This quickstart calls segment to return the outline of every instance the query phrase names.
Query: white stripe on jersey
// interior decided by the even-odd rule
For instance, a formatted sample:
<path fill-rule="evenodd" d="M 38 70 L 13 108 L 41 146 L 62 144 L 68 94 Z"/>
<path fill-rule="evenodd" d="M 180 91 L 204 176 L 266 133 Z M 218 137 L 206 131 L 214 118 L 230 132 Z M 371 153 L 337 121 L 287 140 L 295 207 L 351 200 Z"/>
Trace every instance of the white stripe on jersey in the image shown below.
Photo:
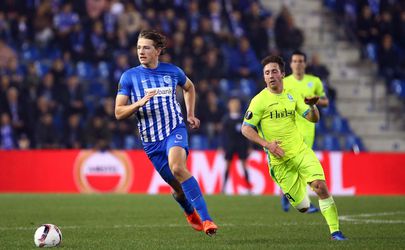
<path fill-rule="evenodd" d="M 180 114 L 182 113 L 180 105 L 177 100 L 175 95 L 174 97 L 174 101 L 176 108 L 177 112 Z M 182 116 L 179 116 L 179 118 L 180 124 L 183 120 Z"/>
<path fill-rule="evenodd" d="M 170 99 L 170 110 L 172 114 L 175 114 L 174 106 L 175 104 L 173 101 L 175 100 L 175 96 L 171 98 Z M 173 120 L 172 128 L 170 129 L 174 129 L 177 125 L 177 120 L 175 116 L 174 116 L 172 120 Z"/>
<path fill-rule="evenodd" d="M 162 133 L 159 133 L 159 131 L 162 131 L 162 124 L 161 119 L 162 121 L 162 115 L 165 115 L 160 113 L 159 105 L 157 104 L 161 101 L 157 101 L 162 98 L 160 97 L 153 97 L 155 102 L 154 103 L 154 107 L 156 118 L 157 127 L 158 131 L 158 135 L 159 140 L 163 140 L 164 138 Z M 155 140 L 156 142 L 156 139 Z"/>
<path fill-rule="evenodd" d="M 171 87 L 154 87 L 152 88 L 144 89 L 146 93 L 147 92 L 156 90 L 158 93 L 153 97 L 155 114 L 156 114 L 156 121 L 157 125 L 158 133 L 157 135 L 159 140 L 163 140 L 164 138 L 163 129 L 166 130 L 166 135 L 170 135 L 169 117 L 169 113 L 167 107 L 166 108 L 167 103 L 166 98 L 172 96 L 173 88 Z M 159 104 L 160 103 L 164 104 L 162 105 L 163 113 L 161 113 L 161 112 Z M 163 119 L 165 122 L 165 128 L 163 128 Z M 155 141 L 157 140 L 153 140 L 151 141 Z"/>
<path fill-rule="evenodd" d="M 169 135 L 171 131 L 170 128 L 169 113 L 167 99 L 171 97 L 162 97 L 163 108 L 165 123 L 165 128 L 164 128 L 166 133 L 164 134 Z"/>
<path fill-rule="evenodd" d="M 148 101 L 145 106 L 146 106 L 146 115 L 149 122 L 149 130 L 150 134 L 151 142 L 155 142 L 156 140 L 155 135 L 154 122 L 155 122 L 152 115 L 151 108 L 151 101 Z"/>
<path fill-rule="evenodd" d="M 163 140 L 168 136 L 173 129 L 183 122 L 180 105 L 177 101 L 175 93 L 177 82 L 177 70 L 170 68 L 169 72 L 164 70 L 157 74 L 144 71 L 141 67 L 141 70 L 132 72 L 131 78 L 133 86 L 133 90 L 134 94 L 133 98 L 133 102 L 138 101 L 150 90 L 156 90 L 159 92 L 137 112 L 139 132 L 143 142 L 155 142 Z"/>

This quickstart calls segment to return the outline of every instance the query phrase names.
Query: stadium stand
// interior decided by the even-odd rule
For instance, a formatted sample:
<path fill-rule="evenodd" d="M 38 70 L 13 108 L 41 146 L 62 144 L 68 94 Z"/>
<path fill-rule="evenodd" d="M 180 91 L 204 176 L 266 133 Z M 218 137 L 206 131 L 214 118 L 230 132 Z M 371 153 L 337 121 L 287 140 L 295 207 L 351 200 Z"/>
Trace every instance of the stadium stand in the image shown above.
<path fill-rule="evenodd" d="M 339 93 L 346 94 L 352 98 L 357 98 L 357 100 L 347 100 L 342 106 L 346 109 L 358 105 L 363 107 L 351 110 L 357 114 L 343 113 L 349 118 L 354 129 L 361 136 L 369 150 L 388 151 L 403 151 L 405 147 L 405 139 L 404 135 L 405 121 L 403 114 L 405 104 L 404 97 L 394 90 L 402 89 L 393 87 L 405 80 L 405 56 L 404 37 L 405 5 L 403 1 L 351 1 L 347 0 L 341 1 L 325 0 L 324 4 L 327 8 L 324 13 L 335 19 L 329 26 L 335 28 L 336 37 L 341 41 L 345 40 L 349 41 L 348 45 L 357 49 L 360 54 L 358 58 L 349 65 L 357 70 L 356 75 L 357 80 L 352 81 L 350 69 L 346 70 L 346 81 L 352 83 L 346 84 L 341 81 L 336 81 L 340 85 L 344 85 L 345 90 L 339 89 Z"/>
<path fill-rule="evenodd" d="M 238 95 L 244 105 L 262 86 L 259 60 L 265 55 L 273 53 L 288 57 L 292 50 L 302 48 L 315 55 L 317 50 L 307 45 L 321 36 L 314 35 L 311 22 L 302 20 L 297 11 L 297 5 L 285 6 L 270 6 L 274 1 L 208 1 L 159 1 L 159 6 L 150 1 L 109 1 L 105 0 L 69 1 L 5 1 L 0 3 L 0 111 L 2 119 L 1 149 L 44 148 L 136 148 L 140 147 L 134 120 L 115 121 L 110 111 L 106 111 L 105 105 L 113 105 L 117 83 L 123 71 L 138 64 L 135 42 L 141 28 L 153 28 L 161 31 L 169 37 L 168 47 L 161 59 L 178 64 L 194 82 L 198 93 L 197 114 L 203 125 L 198 133 L 191 133 L 190 144 L 193 149 L 218 148 L 217 138 L 221 130 L 220 118 L 224 111 L 223 105 L 230 96 Z M 366 150 L 360 138 L 336 107 L 340 90 L 328 80 L 329 74 L 324 75 L 325 69 L 334 77 L 333 63 L 319 67 L 319 61 L 313 60 L 313 72 L 321 77 L 332 101 L 330 107 L 322 110 L 323 120 L 316 135 L 324 140 L 317 140 L 317 149 L 327 149 L 325 145 L 334 150 L 353 150 L 353 144 L 361 144 L 361 149 Z M 38 132 L 44 126 L 55 132 L 53 138 L 40 138 Z M 70 78 L 78 78 L 77 86 L 68 83 Z M 330 147 L 330 137 L 337 138 Z M 326 59 L 321 49 L 320 58 Z"/>
<path fill-rule="evenodd" d="M 369 5 L 376 11 L 389 12 L 394 22 L 394 33 L 384 28 L 385 25 L 375 24 L 371 25 L 372 28 L 385 30 L 380 35 L 385 33 L 394 34 L 393 39 L 395 47 L 405 44 L 400 39 L 403 27 L 399 26 L 404 6 L 403 1 L 354 1 L 348 0 L 338 1 L 328 0 L 322 1 L 312 0 L 310 1 L 289 1 L 288 5 L 296 20 L 297 25 L 304 31 L 305 39 L 303 49 L 308 55 L 317 54 L 321 60 L 329 69 L 329 81 L 328 85 L 335 89 L 337 94 L 336 109 L 340 115 L 348 120 L 351 129 L 361 140 L 369 151 L 403 151 L 405 147 L 404 131 L 405 127 L 405 120 L 402 114 L 403 110 L 403 101 L 396 95 L 387 91 L 387 84 L 379 73 L 379 65 L 364 55 L 373 48 L 363 48 L 355 31 L 358 26 L 357 22 L 361 11 L 360 6 Z M 275 1 L 264 2 L 273 9 L 282 9 L 282 2 Z M 395 68 L 401 72 L 405 69 L 403 64 L 405 57 L 399 52 L 399 63 Z M 381 13 L 373 16 L 377 21 L 383 18 Z M 378 58 L 378 49 L 371 52 Z M 397 73 L 396 75 L 403 79 L 403 75 Z M 346 141 L 342 137 L 340 141 Z"/>

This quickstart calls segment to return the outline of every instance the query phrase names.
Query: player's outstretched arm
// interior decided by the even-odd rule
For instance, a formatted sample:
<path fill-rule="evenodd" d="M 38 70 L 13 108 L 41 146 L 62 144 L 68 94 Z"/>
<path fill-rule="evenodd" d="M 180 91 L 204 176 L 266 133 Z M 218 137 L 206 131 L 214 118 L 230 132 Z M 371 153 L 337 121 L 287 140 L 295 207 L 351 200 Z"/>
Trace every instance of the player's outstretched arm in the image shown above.
<path fill-rule="evenodd" d="M 186 82 L 183 86 L 183 94 L 186 108 L 187 112 L 187 121 L 191 129 L 198 129 L 200 125 L 200 120 L 196 117 L 195 116 L 195 89 L 194 85 L 191 80 L 187 78 Z"/>
<path fill-rule="evenodd" d="M 115 107 L 115 116 L 117 120 L 121 120 L 129 117 L 136 112 L 150 100 L 153 96 L 157 94 L 157 91 L 150 91 L 146 93 L 146 94 L 143 98 L 136 102 L 128 105 L 128 101 L 129 97 L 125 95 L 122 95 L 118 94 L 116 98 Z"/>
<path fill-rule="evenodd" d="M 274 141 L 269 142 L 260 137 L 258 133 L 251 127 L 249 125 L 243 124 L 242 127 L 241 131 L 244 136 L 248 139 L 267 149 L 271 153 L 278 158 L 283 157 L 284 153 L 283 149 L 279 146 L 281 142 L 276 140 Z"/>

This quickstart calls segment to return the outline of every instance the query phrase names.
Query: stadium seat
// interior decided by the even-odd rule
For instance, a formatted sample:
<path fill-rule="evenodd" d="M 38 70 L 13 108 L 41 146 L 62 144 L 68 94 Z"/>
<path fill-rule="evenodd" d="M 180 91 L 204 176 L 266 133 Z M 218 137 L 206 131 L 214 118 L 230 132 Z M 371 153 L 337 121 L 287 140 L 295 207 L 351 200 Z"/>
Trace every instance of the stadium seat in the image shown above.
<path fill-rule="evenodd" d="M 323 135 L 327 133 L 328 133 L 328 128 L 327 128 L 325 119 L 323 119 L 321 118 L 315 125 L 316 131 L 316 135 Z"/>
<path fill-rule="evenodd" d="M 35 67 L 37 71 L 39 77 L 42 78 L 49 70 L 49 66 L 42 62 L 38 60 L 34 62 Z"/>
<path fill-rule="evenodd" d="M 338 114 L 336 107 L 337 106 L 333 103 L 335 102 L 330 102 L 329 106 L 327 107 L 321 108 L 321 111 L 322 115 L 326 115 L 331 116 L 329 115 L 334 115 Z"/>
<path fill-rule="evenodd" d="M 94 74 L 94 70 L 92 65 L 90 63 L 82 61 L 79 61 L 77 64 L 76 71 L 77 69 L 77 75 L 82 78 L 86 79 L 90 79 L 92 78 Z"/>
<path fill-rule="evenodd" d="M 190 139 L 190 148 L 196 150 L 203 150 L 208 148 L 208 140 L 206 136 L 204 135 L 196 134 L 198 135 L 192 135 Z"/>
<path fill-rule="evenodd" d="M 351 133 L 351 129 L 350 128 L 347 119 L 343 118 L 338 115 L 335 115 L 332 120 L 332 131 L 336 133 L 342 134 L 346 134 Z"/>
<path fill-rule="evenodd" d="M 228 79 L 221 79 L 219 85 L 221 89 L 221 92 L 226 93 L 227 93 L 231 92 L 234 87 L 235 83 L 232 81 Z"/>
<path fill-rule="evenodd" d="M 323 138 L 322 144 L 322 148 L 320 149 L 332 151 L 337 151 L 341 150 L 339 139 L 335 136 L 334 135 L 326 134 Z"/>
<path fill-rule="evenodd" d="M 241 92 L 250 97 L 251 97 L 256 93 L 257 89 L 256 90 L 256 85 L 255 81 L 251 79 L 246 79 L 244 78 L 240 80 L 240 87 Z"/>
<path fill-rule="evenodd" d="M 103 61 L 102 60 L 99 64 L 98 62 L 98 69 L 97 67 L 98 73 L 98 75 L 99 77 L 108 78 L 110 74 L 109 75 L 110 70 L 110 66 L 107 62 Z"/>
<path fill-rule="evenodd" d="M 344 150 L 348 151 L 357 150 L 361 151 L 365 151 L 365 148 L 360 138 L 353 134 L 350 134 L 345 136 L 345 141 Z"/>
<path fill-rule="evenodd" d="M 35 61 L 40 59 L 40 54 L 37 48 L 33 46 L 25 45 L 23 47 L 21 51 L 21 57 L 23 61 Z"/>
<path fill-rule="evenodd" d="M 394 79 L 391 83 L 391 88 L 392 92 L 396 94 L 397 96 L 401 98 L 405 98 L 405 82 L 404 80 Z"/>
<path fill-rule="evenodd" d="M 375 44 L 371 43 L 370 43 L 368 44 L 367 44 L 366 48 L 367 58 L 368 58 L 374 62 L 378 61 L 377 60 L 377 49 Z"/>
<path fill-rule="evenodd" d="M 133 135 L 128 135 L 125 137 L 124 148 L 128 150 L 135 149 L 142 149 L 142 143 L 139 138 Z"/>

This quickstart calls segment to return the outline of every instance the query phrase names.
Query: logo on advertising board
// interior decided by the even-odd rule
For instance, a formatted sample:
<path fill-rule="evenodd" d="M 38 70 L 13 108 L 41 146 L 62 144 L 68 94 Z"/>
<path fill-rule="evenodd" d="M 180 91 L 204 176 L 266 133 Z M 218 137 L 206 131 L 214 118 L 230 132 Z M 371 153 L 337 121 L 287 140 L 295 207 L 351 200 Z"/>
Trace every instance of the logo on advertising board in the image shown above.
<path fill-rule="evenodd" d="M 124 193 L 128 192 L 133 179 L 133 170 L 131 162 L 126 153 L 121 151 L 103 151 L 105 152 L 86 150 L 82 150 L 77 157 L 75 161 L 74 172 L 74 177 L 76 185 L 80 192 L 85 193 Z"/>

